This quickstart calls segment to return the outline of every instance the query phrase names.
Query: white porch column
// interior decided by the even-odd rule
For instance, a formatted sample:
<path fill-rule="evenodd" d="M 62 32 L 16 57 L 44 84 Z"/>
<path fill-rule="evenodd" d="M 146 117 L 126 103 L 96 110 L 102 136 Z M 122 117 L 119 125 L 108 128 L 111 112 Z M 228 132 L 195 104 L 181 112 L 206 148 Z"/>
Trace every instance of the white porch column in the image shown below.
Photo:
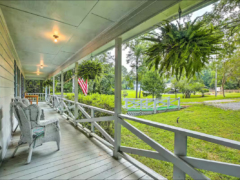
<path fill-rule="evenodd" d="M 62 70 L 61 72 L 61 102 L 60 100 L 61 104 L 61 109 L 60 114 L 63 114 L 63 107 L 62 100 L 63 102 L 62 98 L 63 100 L 63 84 L 64 86 L 63 82 L 64 84 L 63 77 L 64 79 L 63 72 Z"/>
<path fill-rule="evenodd" d="M 46 85 L 45 90 L 45 102 L 47 98 L 47 92 L 48 94 L 47 90 L 48 92 L 48 87 Z"/>
<path fill-rule="evenodd" d="M 119 121 L 118 114 L 120 114 L 122 105 L 121 102 L 121 82 L 122 70 L 121 72 L 122 66 L 122 38 L 119 38 L 115 39 L 115 112 L 114 129 L 115 129 L 114 134 L 114 147 L 113 154 L 114 158 L 118 159 L 118 153 L 120 148 L 121 142 L 121 125 Z"/>
<path fill-rule="evenodd" d="M 55 76 L 53 76 L 53 95 L 55 95 Z"/>
<path fill-rule="evenodd" d="M 75 106 L 74 113 L 75 121 L 77 119 L 78 115 L 78 108 L 76 103 L 78 102 L 78 79 L 77 75 L 78 67 L 78 62 L 76 62 L 75 65 L 75 71 L 74 84 L 75 86 L 74 87 L 75 99 L 74 97 L 75 102 Z"/>

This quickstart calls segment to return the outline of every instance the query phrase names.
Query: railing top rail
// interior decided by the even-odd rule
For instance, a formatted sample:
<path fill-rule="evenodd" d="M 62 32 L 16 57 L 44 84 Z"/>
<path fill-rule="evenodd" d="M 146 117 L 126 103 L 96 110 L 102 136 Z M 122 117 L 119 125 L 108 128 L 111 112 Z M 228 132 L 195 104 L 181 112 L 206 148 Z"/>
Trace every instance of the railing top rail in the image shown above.
<path fill-rule="evenodd" d="M 173 132 L 181 133 L 181 134 L 199 139 L 222 145 L 240 150 L 240 142 L 237 141 L 210 135 L 203 133 L 190 130 L 177 127 L 159 123 L 131 116 L 123 114 L 118 115 L 120 116 L 118 117 L 123 118 L 130 120 L 144 124 L 159 128 Z"/>
<path fill-rule="evenodd" d="M 103 112 L 111 115 L 112 115 L 116 114 L 112 111 L 107 110 L 103 109 L 93 106 L 88 105 L 81 103 L 77 102 L 76 104 L 80 105 L 87 108 L 93 109 L 97 111 Z M 74 104 L 76 102 L 63 98 L 63 100 Z"/>
<path fill-rule="evenodd" d="M 103 109 L 93 106 L 88 105 L 81 103 L 78 102 L 77 104 L 87 108 L 95 109 L 94 110 L 106 113 L 113 115 L 116 114 L 112 111 L 111 111 Z"/>
<path fill-rule="evenodd" d="M 71 103 L 76 103 L 73 101 L 69 100 L 65 98 L 63 98 L 63 100 Z M 59 97 L 58 97 L 58 98 L 62 99 Z"/>

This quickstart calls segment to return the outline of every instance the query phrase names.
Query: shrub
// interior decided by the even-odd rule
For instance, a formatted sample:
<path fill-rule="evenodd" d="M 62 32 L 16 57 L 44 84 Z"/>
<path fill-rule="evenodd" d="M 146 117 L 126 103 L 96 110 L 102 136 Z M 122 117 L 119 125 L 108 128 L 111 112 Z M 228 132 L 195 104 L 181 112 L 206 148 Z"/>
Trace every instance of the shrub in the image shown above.
<path fill-rule="evenodd" d="M 209 92 L 209 89 L 203 88 L 202 90 L 201 88 L 202 97 L 204 97 L 204 93 Z"/>

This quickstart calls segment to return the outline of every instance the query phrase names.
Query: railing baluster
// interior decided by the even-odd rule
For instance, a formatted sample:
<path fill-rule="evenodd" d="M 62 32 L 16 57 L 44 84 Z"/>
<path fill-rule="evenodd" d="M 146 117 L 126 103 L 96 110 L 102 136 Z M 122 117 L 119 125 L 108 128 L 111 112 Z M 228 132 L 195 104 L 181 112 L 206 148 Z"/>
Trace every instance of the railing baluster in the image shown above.
<path fill-rule="evenodd" d="M 174 154 L 178 156 L 186 156 L 187 154 L 187 136 L 181 134 L 176 132 L 175 134 L 174 145 Z M 173 179 L 185 179 L 185 172 L 184 172 L 174 165 L 173 174 Z"/>
<path fill-rule="evenodd" d="M 91 126 L 91 130 L 94 134 L 94 123 L 92 121 Z M 91 109 L 91 117 L 94 118 L 94 109 Z"/>

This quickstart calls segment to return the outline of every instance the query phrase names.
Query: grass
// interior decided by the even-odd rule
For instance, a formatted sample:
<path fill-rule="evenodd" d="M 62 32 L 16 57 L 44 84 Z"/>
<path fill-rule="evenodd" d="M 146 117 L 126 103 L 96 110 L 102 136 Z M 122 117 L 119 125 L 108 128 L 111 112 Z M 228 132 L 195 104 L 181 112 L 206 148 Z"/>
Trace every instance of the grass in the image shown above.
<path fill-rule="evenodd" d="M 230 139 L 240 141 L 240 135 L 239 131 L 240 123 L 239 116 L 240 118 L 240 111 L 225 110 L 201 104 L 197 104 L 188 108 L 173 112 L 163 113 L 152 115 L 138 116 L 141 118 L 178 127 L 184 128 L 213 135 Z M 188 140 L 188 147 L 187 155 L 193 157 L 206 159 L 237 164 L 240 164 L 240 151 L 205 141 L 189 137 Z M 128 121 L 133 125 L 150 137 L 171 151 L 174 152 L 174 133 L 149 126 L 134 122 Z M 166 162 L 152 159 L 134 155 L 131 155 L 141 162 L 167 178 L 172 180 L 173 168 L 173 164 Z M 154 150 L 125 128 L 122 128 L 122 145 L 141 149 Z M 200 170 L 206 175 L 212 179 L 240 179 L 234 177 L 207 171 Z M 175 122 L 179 116 L 179 123 Z"/>
<path fill-rule="evenodd" d="M 226 93 L 226 97 L 223 97 L 223 95 L 218 95 L 216 98 L 215 95 L 205 95 L 205 97 L 203 97 L 199 94 L 195 95 L 191 95 L 191 98 L 182 98 L 182 94 L 177 94 L 177 97 L 180 97 L 181 101 L 181 103 L 198 102 L 208 101 L 213 100 L 230 99 L 236 98 L 240 98 L 240 93 Z M 135 90 L 127 90 L 128 96 L 125 98 L 135 98 Z M 163 93 L 162 98 L 170 97 L 171 98 L 175 98 L 175 94 L 164 94 Z M 146 97 L 143 97 L 141 94 L 141 98 L 152 98 L 152 96 L 150 95 Z"/>

